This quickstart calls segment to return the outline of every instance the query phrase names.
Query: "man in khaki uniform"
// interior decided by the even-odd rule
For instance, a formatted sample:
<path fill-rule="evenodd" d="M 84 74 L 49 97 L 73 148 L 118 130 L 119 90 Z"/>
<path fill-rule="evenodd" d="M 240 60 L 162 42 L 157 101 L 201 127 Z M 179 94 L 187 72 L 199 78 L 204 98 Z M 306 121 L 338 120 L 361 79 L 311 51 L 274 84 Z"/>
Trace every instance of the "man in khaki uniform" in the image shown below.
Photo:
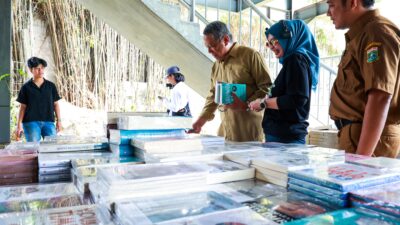
<path fill-rule="evenodd" d="M 268 70 L 261 55 L 253 49 L 232 42 L 232 36 L 224 23 L 216 21 L 209 24 L 203 31 L 204 37 L 204 42 L 209 51 L 217 60 L 213 65 L 211 77 L 211 87 L 207 98 L 206 103 L 200 116 L 194 124 L 192 132 L 199 133 L 203 125 L 214 118 L 216 109 L 219 108 L 221 112 L 221 124 L 218 133 L 219 136 L 224 136 L 226 140 L 233 141 L 262 141 L 264 137 L 261 125 L 263 112 L 248 111 L 248 102 L 252 101 L 258 98 L 264 98 L 267 93 L 268 88 L 272 85 Z M 229 105 L 219 106 L 214 102 L 215 90 L 215 82 L 220 82 L 246 84 L 247 103 L 242 101 L 234 95 L 234 102 Z"/>
<path fill-rule="evenodd" d="M 329 8 L 327 14 L 332 20 L 337 29 L 350 28 L 345 35 L 346 41 L 346 48 L 339 65 L 338 74 L 331 93 L 331 102 L 329 113 L 339 130 L 339 146 L 348 152 L 371 156 L 378 156 L 397 157 L 400 149 L 400 98 L 399 94 L 400 52 L 400 31 L 392 22 L 380 15 L 378 10 L 372 9 L 375 0 L 328 0 Z"/>

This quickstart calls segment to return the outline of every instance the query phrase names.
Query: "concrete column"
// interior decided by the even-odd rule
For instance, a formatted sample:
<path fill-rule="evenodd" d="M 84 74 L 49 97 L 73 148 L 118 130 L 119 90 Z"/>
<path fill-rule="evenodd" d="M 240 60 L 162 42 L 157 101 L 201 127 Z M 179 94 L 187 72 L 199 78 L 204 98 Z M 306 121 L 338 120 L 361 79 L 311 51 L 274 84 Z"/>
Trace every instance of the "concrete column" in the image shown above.
<path fill-rule="evenodd" d="M 11 11 L 12 13 L 11 4 L 11 0 L 0 0 L 0 15 L 2 15 L 0 21 L 0 76 L 11 74 L 11 24 Z M 10 87 L 9 89 L 10 81 L 9 76 L 7 76 L 0 81 L 0 143 L 10 143 Z"/>

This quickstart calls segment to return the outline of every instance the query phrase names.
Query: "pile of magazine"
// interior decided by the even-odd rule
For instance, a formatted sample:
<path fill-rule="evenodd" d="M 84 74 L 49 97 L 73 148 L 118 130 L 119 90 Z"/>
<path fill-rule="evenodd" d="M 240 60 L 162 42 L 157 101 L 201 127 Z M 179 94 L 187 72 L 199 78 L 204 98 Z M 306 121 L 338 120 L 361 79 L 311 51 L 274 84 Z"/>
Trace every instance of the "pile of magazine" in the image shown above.
<path fill-rule="evenodd" d="M 85 199 L 78 191 L 72 183 L 60 183 L 56 184 L 42 184 L 4 187 L 0 188 L 0 213 L 24 212 L 31 211 L 36 211 L 45 209 L 65 207 L 80 205 L 90 203 L 90 199 Z"/>
<path fill-rule="evenodd" d="M 18 213 L 10 213 L 0 214 L 0 224 L 9 225 L 23 225 L 30 224 L 53 225 L 57 225 L 61 224 L 66 225 L 110 225 L 114 224 L 111 219 L 110 213 L 105 209 L 95 205 L 82 205 L 80 206 L 73 206 L 69 207 L 48 209 L 39 211 L 35 211 Z"/>
<path fill-rule="evenodd" d="M 5 147 L 6 149 L 0 151 L 0 185 L 28 184 L 37 182 L 38 172 L 38 155 L 37 157 L 38 143 L 14 143 Z"/>
<path fill-rule="evenodd" d="M 123 199 L 128 197 L 149 196 L 171 192 L 177 192 L 188 187 L 199 186 L 205 186 L 207 181 L 208 167 L 202 164 L 194 163 L 189 164 L 183 163 L 165 163 L 161 164 L 125 165 L 124 164 L 97 169 L 97 185 L 91 185 L 90 190 L 96 202 L 110 201 L 117 199 Z"/>
<path fill-rule="evenodd" d="M 329 202 L 334 205 L 342 207 L 347 207 L 349 204 L 348 193 L 352 191 L 375 187 L 378 185 L 392 183 L 400 180 L 400 173 L 384 171 L 377 169 L 364 166 L 347 163 L 332 165 L 324 167 L 311 168 L 293 171 L 289 171 L 289 189 L 301 192 Z"/>

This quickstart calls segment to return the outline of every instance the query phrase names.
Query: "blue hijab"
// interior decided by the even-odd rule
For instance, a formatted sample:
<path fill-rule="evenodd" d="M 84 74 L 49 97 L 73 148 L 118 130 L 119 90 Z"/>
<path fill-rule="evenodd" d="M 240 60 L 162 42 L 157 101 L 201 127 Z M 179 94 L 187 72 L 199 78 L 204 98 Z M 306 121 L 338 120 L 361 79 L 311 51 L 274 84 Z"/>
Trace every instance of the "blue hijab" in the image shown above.
<path fill-rule="evenodd" d="M 278 60 L 281 64 L 291 55 L 295 53 L 299 53 L 305 56 L 308 61 L 311 70 L 312 80 L 312 89 L 315 90 L 317 86 L 318 82 L 319 66 L 319 55 L 317 47 L 314 38 L 307 25 L 301 20 L 286 20 L 274 24 L 270 28 L 265 31 L 266 36 L 268 39 L 268 33 L 274 36 L 282 47 L 284 51 L 284 55 Z M 288 31 L 291 33 L 291 37 L 285 40 L 284 33 L 284 23 L 285 23 Z"/>

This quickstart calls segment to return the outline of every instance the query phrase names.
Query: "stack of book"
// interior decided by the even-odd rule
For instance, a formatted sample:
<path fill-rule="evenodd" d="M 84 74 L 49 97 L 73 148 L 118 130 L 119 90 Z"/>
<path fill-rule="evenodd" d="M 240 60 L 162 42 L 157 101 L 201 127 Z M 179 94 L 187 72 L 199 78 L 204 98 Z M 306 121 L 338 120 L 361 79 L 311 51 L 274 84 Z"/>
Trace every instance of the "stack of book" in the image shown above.
<path fill-rule="evenodd" d="M 347 207 L 349 204 L 348 193 L 352 191 L 376 186 L 378 185 L 400 181 L 400 174 L 398 173 L 383 172 L 379 170 L 362 166 L 346 163 L 333 165 L 328 166 L 291 171 L 289 173 L 289 190 L 294 190 L 326 201 L 334 205 L 341 207 Z"/>
<path fill-rule="evenodd" d="M 83 198 L 73 184 L 69 183 L 58 183 L 60 184 L 36 185 L 12 186 L 0 188 L 0 213 L 22 212 L 42 210 L 43 209 L 66 207 L 86 204 L 91 202 Z"/>
<path fill-rule="evenodd" d="M 10 213 L 0 214 L 0 224 L 9 225 L 41 224 L 46 225 L 57 225 L 61 224 L 68 225 L 110 225 L 114 224 L 111 219 L 110 213 L 105 209 L 95 205 L 83 205 L 79 206 L 73 206 L 69 207 L 48 209 L 39 211 L 35 211 L 19 213 Z"/>
<path fill-rule="evenodd" d="M 183 129 L 188 129 L 192 128 L 192 117 L 183 117 L 177 116 L 171 117 L 167 115 L 163 116 L 156 115 L 152 116 L 146 115 L 144 116 L 120 116 L 117 123 L 118 125 L 118 129 L 123 130 L 160 130 Z"/>
<path fill-rule="evenodd" d="M 359 208 L 353 209 L 347 209 L 339 210 L 323 214 L 294 221 L 284 224 L 287 225 L 297 225 L 320 224 L 350 224 L 355 224 L 378 225 L 393 225 L 400 224 L 399 218 L 391 217 L 380 214 L 375 213 L 371 210 Z"/>
<path fill-rule="evenodd" d="M 121 164 L 143 164 L 144 162 L 140 159 L 131 156 L 129 161 L 125 160 L 121 161 L 120 158 L 114 155 L 110 155 L 110 157 L 96 158 L 79 159 L 75 159 L 71 160 L 72 168 L 72 178 L 73 182 L 81 193 L 89 193 L 89 185 L 97 181 L 97 168 L 110 167 L 117 166 Z"/>
<path fill-rule="evenodd" d="M 179 193 L 160 196 L 141 198 L 136 198 L 129 201 L 119 201 L 115 203 L 115 212 L 118 221 L 122 224 L 139 224 L 143 225 L 160 224 L 164 222 L 171 222 L 182 218 L 207 214 L 242 207 L 241 204 L 234 201 L 217 192 L 211 191 L 198 191 L 200 192 Z"/>
<path fill-rule="evenodd" d="M 224 139 L 221 137 L 205 135 L 184 135 L 186 136 L 172 137 L 160 137 L 140 138 L 136 138 L 131 140 L 131 145 L 147 153 L 154 154 L 175 153 L 196 152 L 196 151 L 200 153 L 202 149 L 203 151 L 207 146 L 223 145 Z"/>
<path fill-rule="evenodd" d="M 361 190 L 352 191 L 350 194 L 351 205 L 355 207 L 361 207 L 368 208 L 374 211 L 379 213 L 383 213 L 394 216 L 400 219 L 400 182 L 392 183 L 378 186 Z"/>
<path fill-rule="evenodd" d="M 39 154 L 38 158 L 39 170 L 39 182 L 41 183 L 64 182 L 68 182 L 72 180 L 72 176 L 71 169 L 72 169 L 71 160 L 76 159 L 85 159 L 100 158 L 100 159 L 113 157 L 113 154 L 109 152 L 70 152 L 68 153 L 45 153 Z"/>
<path fill-rule="evenodd" d="M 326 130 L 309 130 L 308 135 L 308 143 L 312 145 L 320 146 L 321 147 L 334 148 L 339 149 L 338 138 L 338 130 L 328 129 Z"/>
<path fill-rule="evenodd" d="M 260 151 L 252 151 L 237 153 L 229 153 L 224 155 L 226 159 L 245 165 L 249 165 L 256 169 L 256 178 L 264 181 L 286 187 L 288 182 L 288 171 L 293 170 L 315 167 L 321 165 L 343 163 L 345 159 L 344 156 L 344 151 L 340 151 L 327 148 L 316 147 L 312 148 L 306 147 L 301 148 L 298 146 L 291 148 L 284 148 L 280 147 L 274 148 L 265 148 Z"/>
<path fill-rule="evenodd" d="M 122 199 L 127 197 L 148 196 L 177 191 L 178 192 L 183 189 L 192 186 L 205 186 L 207 181 L 208 167 L 197 163 L 188 164 L 182 163 L 166 163 L 164 164 L 132 165 L 121 165 L 97 169 L 97 185 L 91 185 L 90 190 L 94 198 L 98 202 L 103 201 L 108 201 L 114 199 Z"/>
<path fill-rule="evenodd" d="M 26 150 L 27 149 L 13 150 L 8 149 L 6 150 L 0 150 L 0 185 L 5 185 L 24 184 L 33 183 L 37 182 L 38 172 L 38 157 L 36 151 Z"/>

